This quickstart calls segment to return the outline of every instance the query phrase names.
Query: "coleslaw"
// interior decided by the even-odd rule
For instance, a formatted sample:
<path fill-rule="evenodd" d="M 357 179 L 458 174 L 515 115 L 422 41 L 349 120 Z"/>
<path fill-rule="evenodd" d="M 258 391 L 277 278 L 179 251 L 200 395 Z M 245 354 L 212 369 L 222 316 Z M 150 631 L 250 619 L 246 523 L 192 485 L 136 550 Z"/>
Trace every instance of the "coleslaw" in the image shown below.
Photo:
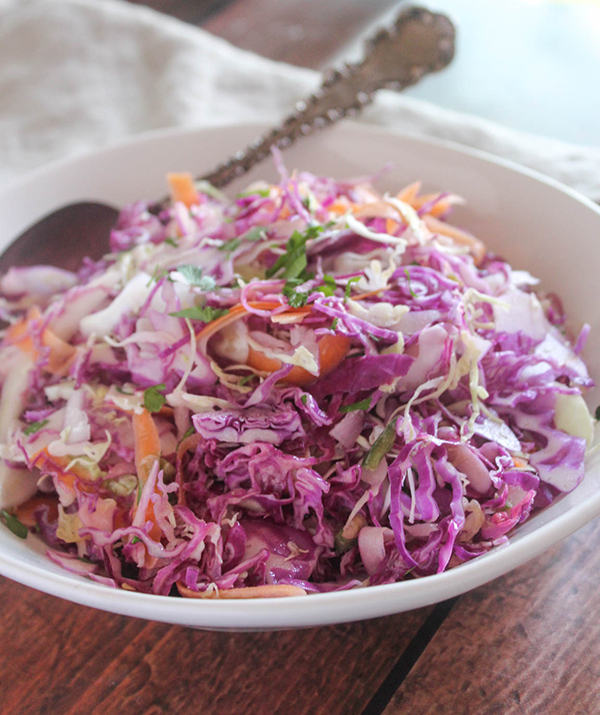
<path fill-rule="evenodd" d="M 580 482 L 595 427 L 583 397 L 593 383 L 580 355 L 590 327 L 571 342 L 559 298 L 540 291 L 532 274 L 512 268 L 475 237 L 446 221 L 453 207 L 463 200 L 450 193 L 422 193 L 419 181 L 392 195 L 378 193 L 370 179 L 338 181 L 301 171 L 288 173 L 277 156 L 280 183 L 255 182 L 232 200 L 208 184 L 193 182 L 188 174 L 169 175 L 172 202 L 160 208 L 141 201 L 124 208 L 111 235 L 111 251 L 99 261 L 86 260 L 77 274 L 48 266 L 10 269 L 0 280 L 0 314 L 7 324 L 0 347 L 0 505 L 3 523 L 22 539 L 34 531 L 45 542 L 50 560 L 105 585 L 141 592 L 197 598 L 240 598 L 292 596 L 395 582 L 445 571 L 505 543 L 511 530 Z"/>

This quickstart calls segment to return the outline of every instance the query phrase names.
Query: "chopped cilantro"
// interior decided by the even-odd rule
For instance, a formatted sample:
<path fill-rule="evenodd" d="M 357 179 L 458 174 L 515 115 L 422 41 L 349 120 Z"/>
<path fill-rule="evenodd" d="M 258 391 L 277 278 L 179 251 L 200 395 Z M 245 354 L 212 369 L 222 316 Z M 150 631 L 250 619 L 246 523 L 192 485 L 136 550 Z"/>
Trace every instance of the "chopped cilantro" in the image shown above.
<path fill-rule="evenodd" d="M 142 484 L 140 480 L 138 478 L 138 484 L 136 502 L 136 506 L 139 505 L 141 499 L 142 491 Z"/>
<path fill-rule="evenodd" d="M 135 545 L 137 543 L 141 542 L 141 540 L 139 537 L 135 536 L 134 536 L 131 542 L 131 545 Z"/>
<path fill-rule="evenodd" d="M 157 412 L 162 408 L 166 401 L 165 396 L 159 391 L 165 389 L 166 385 L 162 383 L 148 388 L 144 392 L 144 396 L 143 400 L 145 408 L 152 413 Z"/>
<path fill-rule="evenodd" d="M 228 309 L 219 309 L 208 306 L 194 306 L 170 314 L 172 317 L 185 318 L 192 320 L 198 320 L 208 324 L 219 317 L 228 313 Z"/>
<path fill-rule="evenodd" d="M 241 386 L 243 386 L 247 383 L 256 375 L 252 374 L 249 374 L 251 375 L 246 375 L 241 377 L 238 384 Z"/>
<path fill-rule="evenodd" d="M 166 238 L 163 242 L 175 248 L 179 247 L 177 242 L 174 238 L 170 237 Z"/>
<path fill-rule="evenodd" d="M 280 256 L 274 265 L 266 271 L 266 276 L 271 277 L 283 270 L 281 277 L 287 279 L 300 278 L 304 273 L 307 265 L 306 248 L 306 242 L 318 236 L 324 228 L 320 225 L 316 225 L 308 228 L 303 234 L 295 230 L 286 245 L 286 252 Z"/>
<path fill-rule="evenodd" d="M 307 399 L 308 399 L 306 394 L 305 394 L 301 396 L 301 401 L 303 405 L 306 405 L 307 403 Z"/>
<path fill-rule="evenodd" d="M 40 430 L 47 424 L 48 424 L 49 420 L 45 420 L 37 421 L 30 424 L 22 430 L 24 435 L 29 436 L 36 433 Z"/>
<path fill-rule="evenodd" d="M 0 511 L 0 513 L 5 525 L 13 534 L 22 539 L 26 539 L 28 534 L 28 529 L 17 517 L 4 510 Z"/>
<path fill-rule="evenodd" d="M 259 226 L 255 226 L 248 230 L 241 238 L 246 241 L 250 241 L 255 242 L 265 239 L 266 235 L 266 231 L 265 227 Z"/>
<path fill-rule="evenodd" d="M 219 246 L 219 250 L 228 252 L 230 253 L 234 251 L 241 245 L 242 241 L 242 237 L 237 237 L 224 242 L 224 243 Z"/>
<path fill-rule="evenodd" d="M 190 285 L 197 285 L 202 278 L 202 268 L 187 264 L 189 265 L 183 265 L 178 267 L 177 270 L 187 281 Z"/>
<path fill-rule="evenodd" d="M 337 328 L 339 323 L 339 317 L 338 319 L 337 317 L 333 319 L 332 324 L 330 329 L 334 332 Z"/>
<path fill-rule="evenodd" d="M 370 406 L 372 397 L 370 396 L 361 401 L 340 407 L 340 413 L 348 413 L 353 411 L 362 410 L 368 410 Z"/>
<path fill-rule="evenodd" d="M 196 286 L 206 291 L 214 289 L 216 285 L 214 278 L 210 276 L 202 276 L 202 268 L 191 265 L 182 265 L 176 269 L 190 285 Z"/>
<path fill-rule="evenodd" d="M 348 280 L 345 290 L 344 298 L 346 301 L 349 297 L 350 299 L 351 292 L 351 288 L 352 284 L 357 282 L 360 280 L 360 276 L 354 276 Z"/>
<path fill-rule="evenodd" d="M 287 281 L 282 290 L 283 295 L 288 299 L 288 304 L 293 308 L 305 306 L 310 293 L 297 291 L 296 287 L 304 281 L 298 277 Z"/>
<path fill-rule="evenodd" d="M 363 461 L 363 466 L 367 469 L 373 470 L 377 468 L 383 458 L 393 447 L 396 437 L 396 430 L 397 420 L 392 420 L 385 428 L 376 440 L 369 451 L 366 455 Z"/>
<path fill-rule="evenodd" d="M 326 273 L 323 277 L 323 285 L 316 288 L 317 291 L 322 292 L 326 296 L 330 296 L 334 295 L 337 285 L 335 279 L 331 276 Z"/>

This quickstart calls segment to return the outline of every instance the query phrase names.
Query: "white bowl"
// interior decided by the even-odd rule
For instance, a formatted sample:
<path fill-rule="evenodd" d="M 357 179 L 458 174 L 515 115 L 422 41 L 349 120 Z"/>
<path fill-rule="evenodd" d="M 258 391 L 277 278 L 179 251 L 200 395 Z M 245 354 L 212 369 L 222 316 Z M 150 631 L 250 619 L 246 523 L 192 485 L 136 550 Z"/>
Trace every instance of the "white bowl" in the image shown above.
<path fill-rule="evenodd" d="M 586 321 L 593 327 L 585 353 L 592 376 L 600 377 L 600 300 L 596 299 L 600 258 L 600 209 L 575 192 L 539 175 L 497 159 L 443 142 L 427 141 L 346 124 L 304 140 L 285 154 L 286 165 L 340 178 L 374 173 L 391 160 L 396 166 L 379 181 L 381 188 L 397 189 L 418 177 L 428 190 L 451 190 L 467 199 L 467 206 L 457 211 L 453 222 L 466 227 L 518 268 L 526 268 L 543 280 L 543 285 L 562 296 L 572 327 L 576 330 Z M 524 524 L 507 545 L 445 573 L 416 580 L 349 591 L 276 600 L 230 601 L 200 601 L 141 594 L 109 588 L 68 573 L 46 560 L 43 545 L 30 535 L 25 542 L 0 528 L 0 572 L 11 579 L 71 601 L 122 614 L 197 627 L 232 629 L 269 629 L 312 626 L 377 617 L 431 604 L 457 595 L 485 583 L 530 560 L 589 521 L 600 512 L 600 457 L 589 458 L 585 478 L 576 490 Z M 95 199 L 119 205 L 142 197 L 159 197 L 165 192 L 164 176 L 167 171 L 193 170 L 196 174 L 211 169 L 219 160 L 247 144 L 265 127 L 246 125 L 204 130 L 158 132 L 103 151 L 53 165 L 35 173 L 0 192 L 0 251 L 27 226 L 57 206 L 76 200 Z M 243 182 L 262 176 L 275 179 L 274 168 L 268 163 L 255 169 Z M 598 402 L 598 389 L 589 395 L 592 408 Z"/>

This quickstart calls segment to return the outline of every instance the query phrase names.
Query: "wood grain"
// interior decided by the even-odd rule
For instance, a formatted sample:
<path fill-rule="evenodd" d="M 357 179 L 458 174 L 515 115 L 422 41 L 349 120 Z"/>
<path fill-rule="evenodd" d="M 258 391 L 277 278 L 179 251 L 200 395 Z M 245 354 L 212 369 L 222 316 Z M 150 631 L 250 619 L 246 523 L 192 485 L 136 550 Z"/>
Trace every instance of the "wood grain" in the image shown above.
<path fill-rule="evenodd" d="M 398 4 L 398 0 L 324 0 L 317 2 L 302 0 L 246 0 L 233 3 L 219 13 L 212 16 L 202 27 L 227 40 L 238 47 L 255 52 L 269 58 L 311 68 L 320 68 L 349 41 L 355 38 L 364 27 L 370 24 L 389 8 Z"/>
<path fill-rule="evenodd" d="M 214 633 L 136 620 L 71 604 L 0 578 L 0 702 L 2 715 L 105 715 L 109 713 L 132 715 L 195 713 L 226 715 L 290 714 L 299 715 L 359 715 L 432 610 L 423 609 L 395 617 L 317 629 L 264 633 Z"/>
<path fill-rule="evenodd" d="M 539 715 L 594 715 L 600 712 L 600 552 L 600 521 L 595 520 L 576 534 L 532 562 L 460 599 L 386 709 L 383 715 L 473 715 L 508 715 L 525 713 Z"/>

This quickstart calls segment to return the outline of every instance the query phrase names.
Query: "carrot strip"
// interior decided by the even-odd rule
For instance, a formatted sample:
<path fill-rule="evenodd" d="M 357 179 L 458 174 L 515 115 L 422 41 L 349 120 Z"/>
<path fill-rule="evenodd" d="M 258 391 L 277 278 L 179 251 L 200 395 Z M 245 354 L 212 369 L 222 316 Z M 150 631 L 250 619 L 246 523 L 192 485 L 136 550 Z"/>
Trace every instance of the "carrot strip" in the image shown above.
<path fill-rule="evenodd" d="M 159 433 L 151 413 L 144 409 L 140 414 L 134 414 L 132 420 L 134 433 L 135 455 L 135 462 L 139 477 L 143 476 L 140 473 L 142 466 L 147 467 L 149 461 L 153 462 L 160 457 L 161 448 Z M 142 484 L 146 481 L 148 475 L 146 472 Z"/>
<path fill-rule="evenodd" d="M 399 225 L 398 222 L 390 218 L 386 218 L 386 233 L 392 236 L 397 229 Z"/>
<path fill-rule="evenodd" d="M 484 244 L 478 239 L 465 231 L 441 221 L 430 215 L 425 215 L 423 219 L 428 229 L 433 233 L 437 233 L 451 238 L 455 243 L 469 247 L 473 253 L 476 263 L 479 263 L 485 255 L 486 251 Z"/>
<path fill-rule="evenodd" d="M 180 202 L 186 205 L 188 208 L 199 203 L 199 196 L 194 184 L 192 175 L 189 173 L 167 173 L 167 180 L 171 193 L 171 197 L 174 202 Z"/>
<path fill-rule="evenodd" d="M 40 342 L 48 351 L 47 363 L 44 367 L 45 371 L 58 376 L 62 376 L 66 374 L 76 356 L 77 349 L 53 333 L 47 326 L 41 333 Z M 28 312 L 26 318 L 11 326 L 7 331 L 7 340 L 12 343 L 24 353 L 31 356 L 35 360 L 40 360 L 40 355 L 34 344 L 32 333 L 33 324 L 42 318 L 41 313 L 37 306 L 33 306 Z"/>
<path fill-rule="evenodd" d="M 320 373 L 317 377 L 301 367 L 295 366 L 283 377 L 278 381 L 282 383 L 305 387 L 313 383 L 318 379 L 328 374 L 340 364 L 350 350 L 351 340 L 344 335 L 324 335 L 319 341 L 318 345 Z M 259 351 L 249 348 L 248 365 L 263 372 L 272 373 L 282 368 L 282 361 L 268 357 Z"/>
<path fill-rule="evenodd" d="M 404 187 L 397 195 L 397 198 L 401 201 L 411 204 L 411 203 L 416 197 L 421 189 L 422 183 L 421 181 L 416 181 Z"/>
<path fill-rule="evenodd" d="M 58 517 L 58 497 L 53 493 L 52 495 L 38 495 L 34 496 L 22 504 L 15 508 L 15 516 L 27 527 L 35 527 L 37 523 L 34 514 L 35 510 L 41 506 L 49 506 L 49 517 L 50 521 L 55 521 Z"/>
<path fill-rule="evenodd" d="M 185 598 L 202 599 L 241 599 L 272 598 L 302 596 L 307 595 L 305 590 L 301 587 L 285 584 L 275 584 L 260 586 L 240 588 L 224 589 L 216 591 L 211 591 L 210 593 L 194 591 L 185 586 L 181 582 L 177 582 L 177 587 L 181 596 Z"/>
<path fill-rule="evenodd" d="M 159 433 L 152 415 L 148 410 L 144 409 L 140 414 L 134 413 L 132 422 L 134 433 L 135 461 L 138 478 L 142 490 L 147 482 L 151 472 L 160 457 L 161 449 Z M 154 505 L 150 501 L 143 516 L 144 523 L 151 521 L 152 526 L 149 537 L 159 542 L 163 532 L 158 525 L 154 510 Z M 135 506 L 135 512 L 134 523 L 137 516 L 138 506 Z M 158 488 L 155 484 L 153 492 L 158 493 Z"/>

